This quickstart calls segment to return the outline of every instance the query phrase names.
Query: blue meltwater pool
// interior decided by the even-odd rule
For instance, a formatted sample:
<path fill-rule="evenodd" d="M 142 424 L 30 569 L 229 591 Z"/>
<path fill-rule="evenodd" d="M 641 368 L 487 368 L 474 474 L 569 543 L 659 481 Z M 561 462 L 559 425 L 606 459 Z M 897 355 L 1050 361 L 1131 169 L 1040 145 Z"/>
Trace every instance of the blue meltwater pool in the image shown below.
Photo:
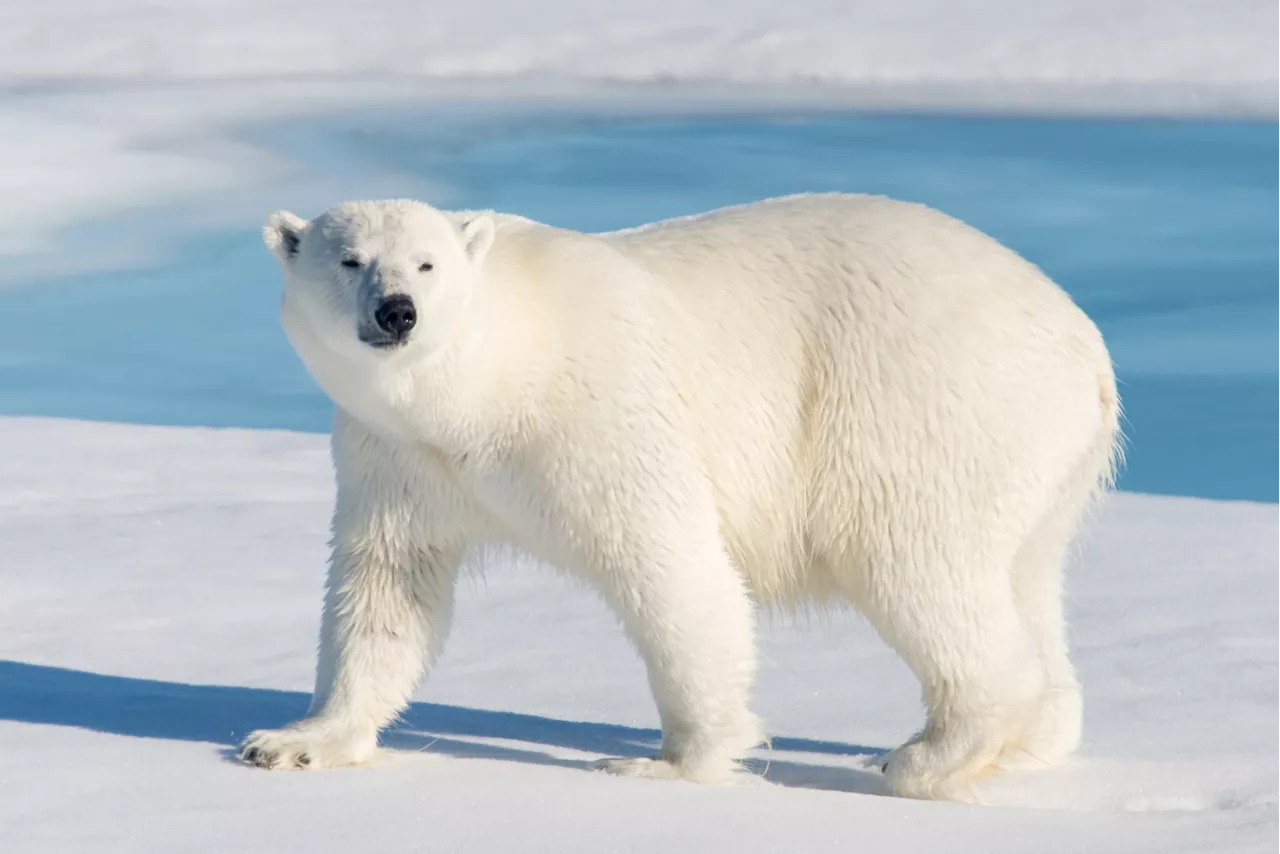
<path fill-rule="evenodd" d="M 273 207 L 290 207 L 322 186 L 344 197 L 416 196 L 441 207 L 492 207 L 580 230 L 605 230 L 791 192 L 836 190 L 879 193 L 930 204 L 987 231 L 1048 271 L 1101 326 L 1117 364 L 1130 444 L 1121 488 L 1144 492 L 1277 501 L 1277 128 L 1275 122 L 1107 120 L 787 114 L 702 117 L 615 115 L 581 109 L 484 111 L 442 108 L 355 114 L 241 129 L 238 137 L 289 162 L 294 181 Z M 289 350 L 277 322 L 278 272 L 259 238 L 268 208 L 227 228 L 172 228 L 176 210 L 137 210 L 89 223 L 98 241 L 155 232 L 163 258 L 143 268 L 12 280 L 0 288 L 0 412 L 163 424 L 265 427 L 327 432 L 331 407 Z M 93 251 L 69 239 L 68 252 Z"/>

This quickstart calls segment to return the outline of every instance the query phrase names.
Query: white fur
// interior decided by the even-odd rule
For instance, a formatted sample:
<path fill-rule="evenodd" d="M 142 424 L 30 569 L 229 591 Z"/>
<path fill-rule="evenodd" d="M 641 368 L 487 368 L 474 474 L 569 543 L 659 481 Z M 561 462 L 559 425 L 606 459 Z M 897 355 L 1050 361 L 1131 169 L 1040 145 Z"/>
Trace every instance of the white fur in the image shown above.
<path fill-rule="evenodd" d="M 294 347 L 338 407 L 333 438 L 338 497 L 315 697 L 309 717 L 284 730 L 253 733 L 241 749 L 248 760 L 269 767 L 317 767 L 369 760 L 379 732 L 404 706 L 447 635 L 457 563 L 470 544 L 512 544 L 589 581 L 615 610 L 646 663 L 665 738 L 656 758 L 604 763 L 617 774 L 723 780 L 764 733 L 747 704 L 755 666 L 754 603 L 786 607 L 846 602 L 859 608 L 919 676 L 929 715 L 923 732 L 885 759 L 892 790 L 907 796 L 965 798 L 971 781 L 995 767 L 1059 760 L 1077 746 L 1081 697 L 1064 639 L 1060 569 L 1067 543 L 1089 499 L 1108 483 L 1118 444 L 1118 404 L 1110 359 L 1095 325 L 1036 268 L 976 230 L 926 207 L 874 197 L 823 194 L 776 199 L 620 232 L 587 236 L 492 212 L 444 212 L 406 201 L 346 203 L 309 222 L 281 213 L 269 220 L 265 234 L 284 271 L 283 323 Z M 356 337 L 371 294 L 408 293 L 418 305 L 418 326 L 400 350 L 374 350 Z"/>

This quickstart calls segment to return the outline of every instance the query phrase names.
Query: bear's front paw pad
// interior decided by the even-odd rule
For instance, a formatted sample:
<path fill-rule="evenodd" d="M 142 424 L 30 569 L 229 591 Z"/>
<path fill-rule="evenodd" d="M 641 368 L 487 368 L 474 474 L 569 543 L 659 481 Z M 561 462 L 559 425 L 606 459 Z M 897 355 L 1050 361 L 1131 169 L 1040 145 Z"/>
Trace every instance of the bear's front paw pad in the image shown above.
<path fill-rule="evenodd" d="M 306 728 L 275 730 L 262 730 L 251 733 L 240 746 L 237 756 L 246 763 L 267 770 L 310 770 L 358 763 L 371 757 L 373 749 L 362 748 L 358 741 L 351 738 L 311 731 Z"/>

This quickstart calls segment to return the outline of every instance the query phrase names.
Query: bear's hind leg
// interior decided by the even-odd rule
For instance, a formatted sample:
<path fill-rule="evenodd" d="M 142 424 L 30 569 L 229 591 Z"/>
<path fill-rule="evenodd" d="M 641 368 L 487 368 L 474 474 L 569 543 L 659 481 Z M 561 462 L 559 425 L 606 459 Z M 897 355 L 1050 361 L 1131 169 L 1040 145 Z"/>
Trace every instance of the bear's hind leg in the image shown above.
<path fill-rule="evenodd" d="M 884 770 L 894 793 L 905 797 L 974 800 L 970 784 L 988 774 L 1011 736 L 1021 733 L 1046 681 L 1037 651 L 1015 606 L 1006 570 L 951 562 L 940 571 L 901 567 L 884 574 L 861 605 L 867 616 L 919 677 L 928 711 L 927 724 L 919 734 L 887 756 Z"/>
<path fill-rule="evenodd" d="M 998 764 L 1004 768 L 1042 767 L 1060 762 L 1077 748 L 1081 735 L 1083 710 L 1080 685 L 1070 658 L 1066 634 L 1062 578 L 1067 550 L 1080 513 L 1079 506 L 1067 506 L 1054 511 L 1044 519 L 1023 545 L 1014 564 L 1012 580 L 1016 604 L 1028 632 L 1036 646 L 1046 673 L 1045 690 L 1023 732 L 1008 745 Z"/>

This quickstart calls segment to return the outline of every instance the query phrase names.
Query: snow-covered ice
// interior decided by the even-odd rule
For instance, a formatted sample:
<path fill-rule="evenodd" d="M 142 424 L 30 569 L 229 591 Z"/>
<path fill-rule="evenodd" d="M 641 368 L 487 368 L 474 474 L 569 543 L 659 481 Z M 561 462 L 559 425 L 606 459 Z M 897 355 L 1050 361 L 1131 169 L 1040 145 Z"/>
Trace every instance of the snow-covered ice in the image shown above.
<path fill-rule="evenodd" d="M 45 0 L 37 4 L 7 4 L 0 13 L 0 76 L 48 82 L 255 79 L 369 75 L 427 78 L 548 78 L 584 81 L 780 83 L 859 87 L 863 98 L 886 102 L 869 89 L 892 90 L 892 104 L 914 98 L 953 108 L 957 99 L 997 104 L 1122 103 L 1130 110 L 1175 105 L 1194 110 L 1275 110 L 1277 12 L 1268 0 L 988 0 L 960 3 L 943 0 L 791 0 L 654 0 L 641 4 L 614 2 L 491 0 L 483 5 L 407 0 L 375 0 L 358 5 L 310 0 L 119 0 L 103 5 L 78 0 Z"/>
<path fill-rule="evenodd" d="M 852 614 L 776 623 L 766 629 L 757 704 L 776 740 L 751 763 L 763 780 L 726 788 L 612 778 L 583 770 L 590 759 L 654 750 L 658 727 L 641 666 L 603 605 L 540 566 L 498 564 L 465 588 L 450 646 L 378 765 L 319 773 L 268 774 L 229 761 L 229 749 L 247 729 L 284 723 L 306 708 L 332 489 L 324 437 L 280 432 L 142 427 L 40 419 L 0 419 L 0 538 L 5 555 L 0 572 L 0 848 L 6 851 L 491 851 L 807 851 L 894 847 L 893 851 L 1270 851 L 1276 846 L 1277 548 L 1275 506 L 1119 494 L 1101 514 L 1069 577 L 1075 644 L 1087 698 L 1086 739 L 1080 756 L 1064 769 L 1002 778 L 984 790 L 988 808 L 889 799 L 868 757 L 905 739 L 923 719 L 914 681 L 894 655 Z"/>

